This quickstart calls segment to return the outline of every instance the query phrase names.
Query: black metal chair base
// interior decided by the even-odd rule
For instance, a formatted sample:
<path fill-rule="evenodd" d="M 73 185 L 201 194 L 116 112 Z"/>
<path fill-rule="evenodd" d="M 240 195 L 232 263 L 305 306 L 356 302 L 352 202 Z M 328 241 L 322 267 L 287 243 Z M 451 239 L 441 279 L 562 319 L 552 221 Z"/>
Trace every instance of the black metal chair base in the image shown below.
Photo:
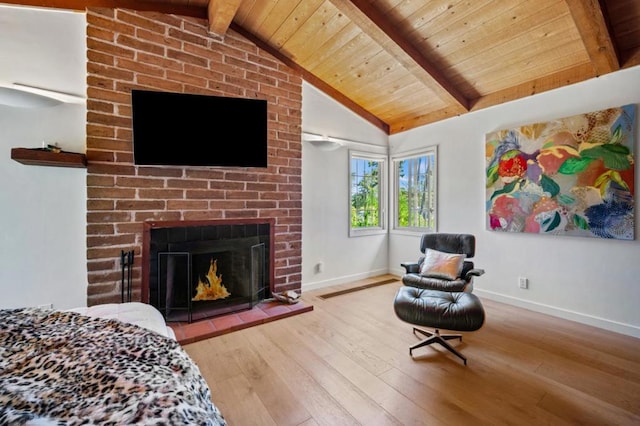
<path fill-rule="evenodd" d="M 419 333 L 427 337 L 427 338 L 414 345 L 410 347 L 410 355 L 412 355 L 412 350 L 435 343 L 438 343 L 463 360 L 464 364 L 467 365 L 467 358 L 465 357 L 446 341 L 448 340 L 457 339 L 462 340 L 462 335 L 458 334 L 443 334 L 442 336 L 436 328 L 434 331 L 428 331 L 424 330 L 414 327 L 413 330 L 414 334 Z"/>

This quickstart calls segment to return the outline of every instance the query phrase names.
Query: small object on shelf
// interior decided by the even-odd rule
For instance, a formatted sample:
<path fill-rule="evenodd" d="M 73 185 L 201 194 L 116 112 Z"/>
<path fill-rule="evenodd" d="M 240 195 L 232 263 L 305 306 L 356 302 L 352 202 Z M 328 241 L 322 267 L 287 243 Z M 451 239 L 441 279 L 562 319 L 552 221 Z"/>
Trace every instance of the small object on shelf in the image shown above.
<path fill-rule="evenodd" d="M 16 161 L 26 165 L 53 166 L 61 167 L 86 168 L 87 164 L 85 155 L 80 153 L 75 153 L 63 151 L 54 145 L 47 145 L 47 147 L 41 148 L 12 148 L 11 153 L 11 158 Z"/>
<path fill-rule="evenodd" d="M 52 152 L 56 153 L 60 153 L 62 152 L 61 148 L 60 148 L 56 145 L 47 144 L 46 147 L 43 148 L 43 150 Z"/>

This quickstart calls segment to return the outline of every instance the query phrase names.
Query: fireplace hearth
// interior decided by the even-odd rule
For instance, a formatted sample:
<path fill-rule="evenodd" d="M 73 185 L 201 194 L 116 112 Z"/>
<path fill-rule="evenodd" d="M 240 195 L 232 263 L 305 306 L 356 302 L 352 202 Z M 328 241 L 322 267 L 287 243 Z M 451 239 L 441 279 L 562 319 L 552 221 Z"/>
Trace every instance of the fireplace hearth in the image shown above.
<path fill-rule="evenodd" d="M 168 322 L 188 322 L 250 309 L 265 299 L 271 297 L 271 287 L 273 280 L 271 255 L 273 251 L 273 224 L 271 220 L 257 220 L 227 221 L 212 221 L 145 222 L 143 254 L 142 300 L 160 310 Z"/>

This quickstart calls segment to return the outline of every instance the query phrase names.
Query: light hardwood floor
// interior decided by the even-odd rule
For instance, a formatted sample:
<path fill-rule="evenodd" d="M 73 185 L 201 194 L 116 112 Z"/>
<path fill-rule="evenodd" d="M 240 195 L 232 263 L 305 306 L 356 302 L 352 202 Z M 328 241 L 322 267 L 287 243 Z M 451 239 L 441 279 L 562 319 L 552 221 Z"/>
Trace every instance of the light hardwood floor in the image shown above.
<path fill-rule="evenodd" d="M 408 347 L 419 339 L 412 334 L 412 326 L 402 322 L 394 315 L 392 303 L 400 281 L 325 299 L 317 297 L 331 292 L 376 281 L 380 277 L 347 285 L 306 292 L 302 298 L 315 309 L 303 314 L 187 345 L 185 349 L 199 366 L 212 391 L 212 398 L 231 426 L 260 425 L 544 425 L 640 425 L 640 339 L 630 337 L 483 299 L 487 320 L 480 330 L 464 334 L 462 342 L 451 341 L 468 359 L 468 365 L 444 349 L 436 346 L 417 349 L 411 359 Z"/>

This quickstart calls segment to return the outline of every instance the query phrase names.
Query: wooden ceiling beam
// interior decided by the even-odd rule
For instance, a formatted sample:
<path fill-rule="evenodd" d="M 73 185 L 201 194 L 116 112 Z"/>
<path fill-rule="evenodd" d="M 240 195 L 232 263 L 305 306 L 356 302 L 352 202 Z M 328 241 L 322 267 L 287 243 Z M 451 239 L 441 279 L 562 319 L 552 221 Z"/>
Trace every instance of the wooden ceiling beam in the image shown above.
<path fill-rule="evenodd" d="M 242 1 L 243 0 L 209 0 L 207 8 L 209 27 L 209 33 L 215 38 L 222 40 L 234 17 Z"/>
<path fill-rule="evenodd" d="M 430 111 L 424 114 L 404 118 L 391 123 L 389 133 L 391 135 L 400 133 L 418 127 L 461 115 L 451 110 L 450 106 L 437 110 Z"/>
<path fill-rule="evenodd" d="M 450 111 L 454 116 L 469 111 L 469 100 L 443 75 L 441 71 L 437 68 L 412 44 L 401 35 L 385 15 L 366 0 L 330 0 L 330 2 L 366 33 L 371 38 L 378 43 L 390 54 L 394 57 L 410 72 L 446 103 L 450 103 L 454 106 Z"/>
<path fill-rule="evenodd" d="M 607 23 L 606 14 L 598 0 L 565 0 L 590 58 L 597 75 L 603 75 L 620 69 L 620 63 L 613 40 L 613 34 L 610 33 Z"/>

